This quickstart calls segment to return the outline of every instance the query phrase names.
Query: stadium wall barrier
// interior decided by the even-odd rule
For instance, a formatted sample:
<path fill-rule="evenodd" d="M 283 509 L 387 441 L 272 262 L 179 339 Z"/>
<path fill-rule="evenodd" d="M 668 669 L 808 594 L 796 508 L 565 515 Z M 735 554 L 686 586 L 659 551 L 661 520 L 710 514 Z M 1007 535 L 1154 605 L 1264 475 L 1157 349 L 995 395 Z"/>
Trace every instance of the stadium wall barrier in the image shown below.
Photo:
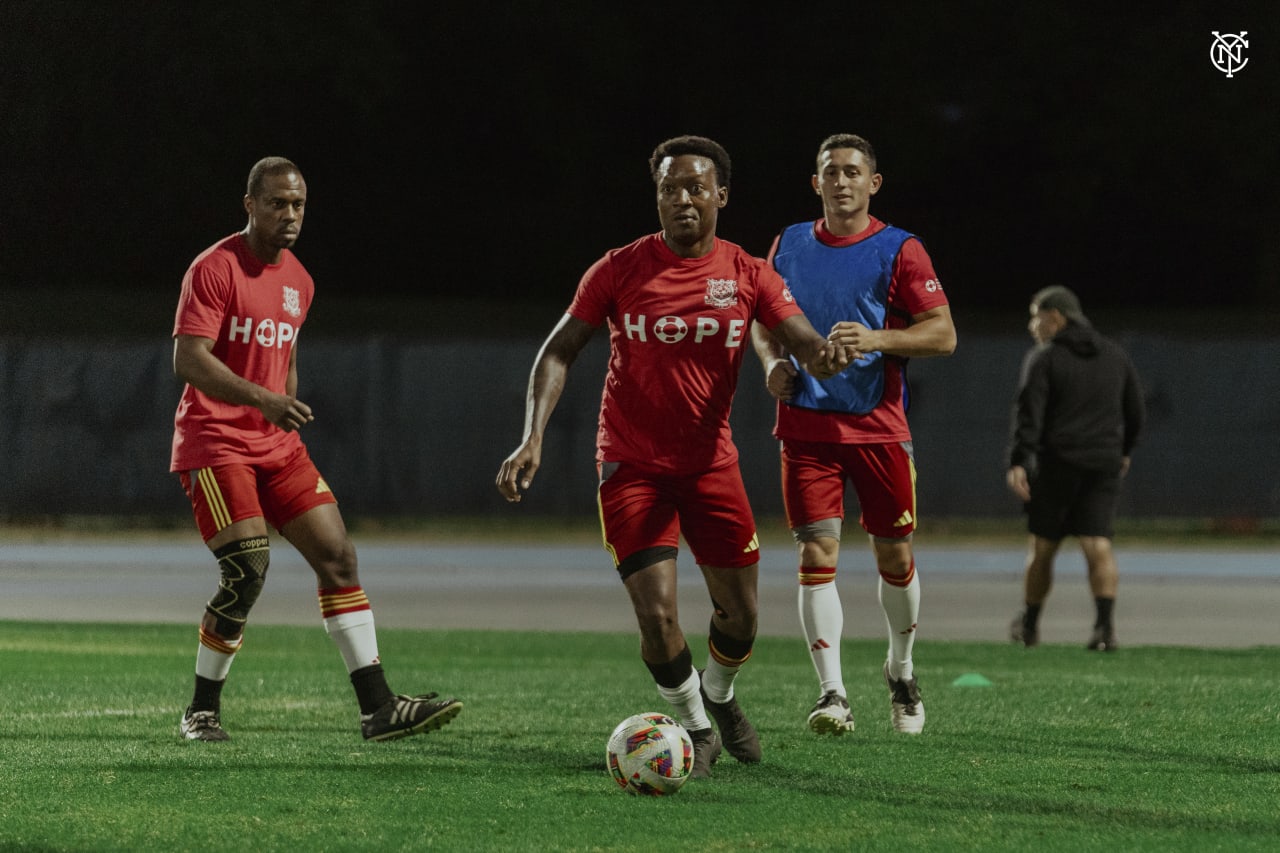
<path fill-rule="evenodd" d="M 493 488 L 497 468 L 520 439 L 528 374 L 540 341 L 308 340 L 299 351 L 300 397 L 313 407 L 317 419 L 303 430 L 310 452 L 350 516 L 595 515 L 594 435 L 608 342 L 599 333 L 576 363 L 548 433 L 540 474 L 519 509 L 506 504 Z M 173 412 L 182 387 L 172 375 L 170 343 L 0 338 L 0 519 L 50 515 L 182 515 L 190 511 L 168 464 Z M 1280 511 L 1280 340 L 1189 341 L 1143 333 L 1121 338 L 1142 374 L 1150 418 L 1121 499 L 1121 517 L 1276 518 Z M 1026 342 L 1024 336 L 970 336 L 950 359 L 913 360 L 909 368 L 920 513 L 925 516 L 1018 517 L 1020 508 L 1004 486 L 1003 469 L 1011 400 Z M 777 444 L 770 434 L 774 411 L 754 355 L 747 351 L 732 420 L 743 471 L 757 514 L 781 515 Z"/>

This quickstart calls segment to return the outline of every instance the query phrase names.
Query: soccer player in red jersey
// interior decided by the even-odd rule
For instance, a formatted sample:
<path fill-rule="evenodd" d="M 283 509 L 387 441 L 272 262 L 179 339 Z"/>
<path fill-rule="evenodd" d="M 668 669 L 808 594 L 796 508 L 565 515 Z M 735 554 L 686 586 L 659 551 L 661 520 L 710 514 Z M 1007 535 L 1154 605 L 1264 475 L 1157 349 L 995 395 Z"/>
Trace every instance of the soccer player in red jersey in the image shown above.
<path fill-rule="evenodd" d="M 779 401 L 774 433 L 781 441 L 784 505 L 799 553 L 798 611 L 822 692 L 807 721 L 814 732 L 840 734 L 855 728 L 842 675 L 840 649 L 844 615 L 835 584 L 847 481 L 854 485 L 879 574 L 879 599 L 886 619 L 889 647 L 883 673 L 890 692 L 892 725 L 897 732 L 920 733 L 924 723 L 924 708 L 913 672 L 912 655 L 921 594 L 911 543 L 916 524 L 915 470 L 906 412 L 908 399 L 905 372 L 907 358 L 948 355 L 956 348 L 956 334 L 946 296 L 920 239 L 870 216 L 869 203 L 882 184 L 871 143 L 853 134 L 838 134 L 821 142 L 811 186 L 823 203 L 824 218 L 787 227 L 774 242 L 769 258 L 814 326 L 831 329 L 830 339 L 846 348 L 851 365 L 829 381 L 803 374 L 788 353 L 789 345 L 756 323 L 752 341 L 763 365 L 768 389 Z"/>
<path fill-rule="evenodd" d="M 203 741 L 228 741 L 220 716 L 222 690 L 250 612 L 264 585 L 270 554 L 268 524 L 299 550 L 316 574 L 321 615 L 346 664 L 360 707 L 362 735 L 369 740 L 387 740 L 438 728 L 458 714 L 463 703 L 433 694 L 412 697 L 391 692 L 380 661 L 371 607 L 358 577 L 356 554 L 334 496 L 309 457 L 298 431 L 315 418 L 310 407 L 297 398 L 297 337 L 313 299 L 314 282 L 292 251 L 304 218 L 308 190 L 299 169 L 288 159 L 268 156 L 251 167 L 243 205 L 249 219 L 244 230 L 222 239 L 196 257 L 184 277 L 174 325 L 174 371 L 186 383 L 176 412 L 171 464 L 192 504 L 199 532 L 220 566 L 221 579 L 200 623 L 193 699 L 179 721 L 184 738 Z"/>
<path fill-rule="evenodd" d="M 723 747 L 740 762 L 760 761 L 759 737 L 734 698 L 734 679 L 752 651 L 757 625 L 758 540 L 729 427 L 730 409 L 753 320 L 771 329 L 812 371 L 831 376 L 845 365 L 841 351 L 816 332 L 793 302 L 781 279 L 765 263 L 715 235 L 719 213 L 729 200 L 730 160 L 722 146 L 705 137 L 679 136 L 659 144 L 650 159 L 661 231 L 608 252 L 586 271 L 568 310 L 540 348 L 530 375 L 522 443 L 502 462 L 495 484 L 508 501 L 519 501 L 539 470 L 546 426 L 564 387 L 569 367 L 600 325 L 608 323 L 611 355 L 600 408 L 597 442 L 598 498 L 604 541 L 631 600 L 639 627 L 642 657 L 661 693 L 690 732 L 695 748 L 693 776 L 706 778 Z M 677 549 L 682 532 L 701 570 L 712 601 L 707 667 L 697 672 L 679 622 L 677 602 Z"/>

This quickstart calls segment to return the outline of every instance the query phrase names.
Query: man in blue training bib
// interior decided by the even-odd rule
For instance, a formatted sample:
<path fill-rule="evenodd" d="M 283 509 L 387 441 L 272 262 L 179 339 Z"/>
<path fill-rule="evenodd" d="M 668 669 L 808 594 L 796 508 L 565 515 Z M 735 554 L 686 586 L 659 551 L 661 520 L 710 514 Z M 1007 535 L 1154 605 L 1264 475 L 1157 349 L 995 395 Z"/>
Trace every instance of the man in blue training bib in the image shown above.
<path fill-rule="evenodd" d="M 861 507 L 860 524 L 869 535 L 880 578 L 879 597 L 886 620 L 889 646 L 883 673 L 890 692 L 892 725 L 897 732 L 920 733 L 926 717 L 913 670 L 912 654 L 920 604 L 920 586 L 911 545 L 916 519 L 915 472 L 907 413 L 907 358 L 949 355 L 956 347 L 956 334 L 947 300 L 927 252 L 918 237 L 870 216 L 869 202 L 883 184 L 872 145 L 860 136 L 840 133 L 821 142 L 811 186 L 823 203 L 823 218 L 786 227 L 775 241 L 768 257 L 815 328 L 830 329 L 829 339 L 845 347 L 851 366 L 831 379 L 819 380 L 803 372 L 782 346 L 758 323 L 753 328 L 753 345 L 763 365 L 769 392 L 779 400 L 774 435 L 781 440 L 783 495 L 788 522 L 799 550 L 799 614 L 822 693 L 808 717 L 808 726 L 818 734 L 840 734 L 855 728 L 839 657 L 844 614 L 835 584 L 846 483 L 852 483 Z"/>

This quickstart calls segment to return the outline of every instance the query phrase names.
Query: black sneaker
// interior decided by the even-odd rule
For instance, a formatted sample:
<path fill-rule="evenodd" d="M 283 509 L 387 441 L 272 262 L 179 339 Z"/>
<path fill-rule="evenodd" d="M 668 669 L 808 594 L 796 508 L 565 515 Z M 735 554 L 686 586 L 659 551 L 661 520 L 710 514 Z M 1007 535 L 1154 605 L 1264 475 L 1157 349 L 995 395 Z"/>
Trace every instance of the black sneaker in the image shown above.
<path fill-rule="evenodd" d="M 1114 628 L 1110 627 L 1095 626 L 1091 636 L 1086 646 L 1086 650 L 1111 652 L 1117 650 L 1118 645 L 1114 631 Z"/>
<path fill-rule="evenodd" d="M 1010 626 L 1010 635 L 1013 642 L 1021 644 L 1028 648 L 1036 646 L 1039 644 L 1038 628 L 1029 630 L 1025 626 L 1024 615 L 1020 613 L 1015 617 Z"/>
<path fill-rule="evenodd" d="M 690 774 L 690 778 L 707 778 L 711 776 L 711 767 L 716 763 L 722 750 L 720 739 L 712 727 L 688 732 L 694 748 L 693 766 Z"/>
<path fill-rule="evenodd" d="M 739 706 L 735 698 L 731 697 L 727 702 L 721 703 L 711 701 L 700 687 L 701 697 L 705 708 L 714 720 L 719 731 L 723 748 L 740 763 L 757 763 L 761 761 L 762 752 L 758 734 Z"/>
<path fill-rule="evenodd" d="M 180 731 L 184 738 L 191 740 L 198 740 L 208 742 L 229 741 L 229 736 L 221 726 L 219 712 L 214 710 L 193 711 L 189 706 L 185 711 L 180 721 Z"/>
<path fill-rule="evenodd" d="M 364 739 L 378 741 L 395 739 L 437 729 L 450 722 L 463 709 L 463 703 L 453 698 L 439 698 L 435 692 L 413 697 L 398 694 L 373 713 L 361 716 L 361 728 Z"/>
<path fill-rule="evenodd" d="M 840 735 L 847 731 L 854 731 L 855 723 L 847 699 L 833 689 L 823 694 L 812 709 L 807 720 L 809 729 L 818 734 L 827 734 Z"/>
<path fill-rule="evenodd" d="M 915 677 L 908 680 L 891 678 L 887 661 L 883 669 L 884 678 L 890 690 L 891 704 L 891 721 L 894 729 L 901 733 L 917 734 L 922 731 L 925 720 L 925 712 Z"/>

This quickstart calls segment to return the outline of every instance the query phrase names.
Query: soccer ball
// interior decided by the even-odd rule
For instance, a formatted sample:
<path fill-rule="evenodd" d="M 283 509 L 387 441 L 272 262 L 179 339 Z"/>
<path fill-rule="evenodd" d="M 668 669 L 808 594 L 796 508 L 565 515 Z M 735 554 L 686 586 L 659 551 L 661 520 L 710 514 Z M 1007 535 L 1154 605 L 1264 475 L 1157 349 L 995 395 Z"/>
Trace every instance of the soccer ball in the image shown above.
<path fill-rule="evenodd" d="M 606 758 L 609 774 L 621 788 L 633 795 L 657 796 L 675 794 L 689 777 L 693 762 L 693 745 L 687 730 L 671 717 L 660 713 L 648 712 L 628 717 L 614 729 L 607 743 Z"/>

